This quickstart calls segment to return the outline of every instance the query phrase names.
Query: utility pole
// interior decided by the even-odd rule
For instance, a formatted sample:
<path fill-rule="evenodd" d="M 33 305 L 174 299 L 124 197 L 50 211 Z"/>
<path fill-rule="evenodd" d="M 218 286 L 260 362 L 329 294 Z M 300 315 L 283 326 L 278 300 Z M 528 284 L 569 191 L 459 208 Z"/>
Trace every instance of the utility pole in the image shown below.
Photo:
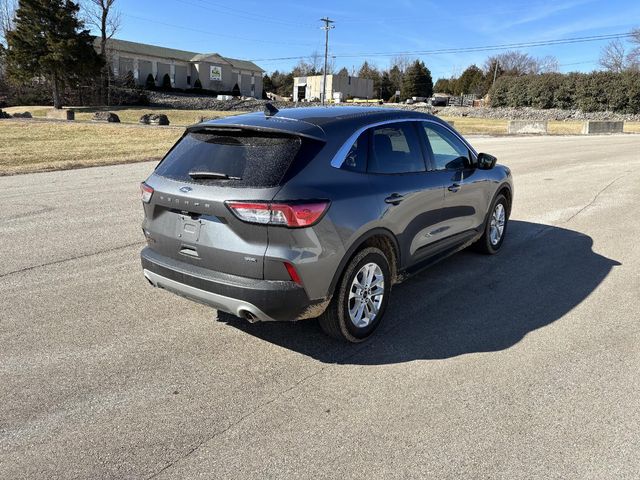
<path fill-rule="evenodd" d="M 496 62 L 494 71 L 493 84 L 495 84 L 499 62 L 496 58 Z"/>
<path fill-rule="evenodd" d="M 321 27 L 325 32 L 325 53 L 324 58 L 323 81 L 323 87 L 322 91 L 321 96 L 322 105 L 324 105 L 326 100 L 326 82 L 327 78 L 328 58 L 328 48 L 329 30 L 335 28 L 335 26 L 330 24 L 335 23 L 327 17 L 321 19 L 322 23 L 323 21 L 325 26 Z"/>

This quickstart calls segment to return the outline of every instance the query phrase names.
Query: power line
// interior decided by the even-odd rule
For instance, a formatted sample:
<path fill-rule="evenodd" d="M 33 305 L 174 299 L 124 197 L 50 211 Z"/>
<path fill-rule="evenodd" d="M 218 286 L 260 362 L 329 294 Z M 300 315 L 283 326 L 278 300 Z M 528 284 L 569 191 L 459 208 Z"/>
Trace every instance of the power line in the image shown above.
<path fill-rule="evenodd" d="M 402 51 L 396 52 L 371 52 L 361 53 L 339 54 L 333 55 L 337 58 L 369 57 L 382 56 L 419 55 L 437 55 L 459 53 L 467 53 L 524 48 L 589 42 L 630 37 L 632 33 L 621 33 L 583 37 L 578 37 L 563 39 L 558 39 L 507 44 L 466 47 L 459 47 L 446 49 Z M 278 58 L 273 58 L 251 59 L 255 62 L 260 61 L 294 60 L 300 57 L 280 57 Z"/>

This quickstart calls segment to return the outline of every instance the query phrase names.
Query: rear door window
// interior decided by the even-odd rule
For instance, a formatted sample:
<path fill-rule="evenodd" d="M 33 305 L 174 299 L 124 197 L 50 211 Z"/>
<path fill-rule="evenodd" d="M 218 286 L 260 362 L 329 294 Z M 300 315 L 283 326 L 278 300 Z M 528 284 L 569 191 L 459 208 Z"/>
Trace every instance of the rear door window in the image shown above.
<path fill-rule="evenodd" d="M 368 164 L 368 171 L 372 173 L 387 174 L 422 172 L 426 170 L 424 158 L 418 135 L 412 123 L 396 123 L 371 129 L 371 154 Z"/>
<path fill-rule="evenodd" d="M 239 187 L 272 187 L 278 185 L 296 157 L 301 147 L 301 139 L 296 137 L 237 130 L 226 132 L 221 129 L 216 131 L 191 132 L 184 136 L 157 167 L 155 174 L 179 181 Z"/>

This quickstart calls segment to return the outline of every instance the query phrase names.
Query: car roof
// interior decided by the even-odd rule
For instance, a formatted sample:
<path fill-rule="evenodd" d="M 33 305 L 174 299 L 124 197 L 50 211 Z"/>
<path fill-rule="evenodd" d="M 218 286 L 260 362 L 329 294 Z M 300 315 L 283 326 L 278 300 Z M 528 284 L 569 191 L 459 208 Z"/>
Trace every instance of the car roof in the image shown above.
<path fill-rule="evenodd" d="M 260 130 L 284 132 L 322 140 L 326 140 L 326 132 L 335 128 L 342 130 L 346 129 L 354 131 L 368 125 L 389 120 L 394 120 L 422 118 L 440 120 L 429 114 L 407 110 L 379 107 L 332 106 L 328 107 L 311 107 L 287 108 L 278 111 L 270 117 L 263 112 L 256 112 L 207 121 L 193 126 L 192 129 L 212 127 L 232 127 L 249 128 Z"/>

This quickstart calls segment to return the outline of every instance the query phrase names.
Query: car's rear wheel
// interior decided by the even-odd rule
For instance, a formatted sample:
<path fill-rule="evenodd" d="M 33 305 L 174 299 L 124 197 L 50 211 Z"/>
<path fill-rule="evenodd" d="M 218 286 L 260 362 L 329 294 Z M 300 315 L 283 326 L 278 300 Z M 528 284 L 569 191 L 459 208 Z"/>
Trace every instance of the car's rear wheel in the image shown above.
<path fill-rule="evenodd" d="M 503 243 L 506 234 L 508 219 L 508 202 L 506 198 L 503 194 L 499 194 L 494 200 L 491 207 L 485 226 L 484 232 L 481 238 L 474 244 L 474 248 L 478 251 L 488 254 L 494 254 L 499 251 Z"/>
<path fill-rule="evenodd" d="M 347 266 L 337 286 L 331 302 L 319 320 L 321 326 L 325 333 L 335 338 L 355 343 L 361 342 L 369 337 L 381 323 L 388 302 L 391 286 L 391 276 L 389 262 L 384 253 L 379 248 L 371 247 L 362 250 L 355 255 Z"/>

